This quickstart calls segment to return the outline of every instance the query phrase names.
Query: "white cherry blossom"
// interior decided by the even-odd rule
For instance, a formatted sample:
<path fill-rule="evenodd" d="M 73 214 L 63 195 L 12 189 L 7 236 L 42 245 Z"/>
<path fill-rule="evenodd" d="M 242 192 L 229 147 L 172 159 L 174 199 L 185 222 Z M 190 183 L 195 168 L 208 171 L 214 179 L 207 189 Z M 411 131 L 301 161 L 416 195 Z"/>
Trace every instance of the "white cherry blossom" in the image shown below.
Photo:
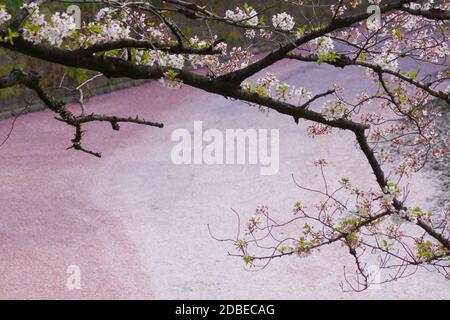
<path fill-rule="evenodd" d="M 275 28 L 280 29 L 284 31 L 289 31 L 293 29 L 295 24 L 294 18 L 290 15 L 285 12 L 274 15 L 272 18 L 272 23 Z"/>

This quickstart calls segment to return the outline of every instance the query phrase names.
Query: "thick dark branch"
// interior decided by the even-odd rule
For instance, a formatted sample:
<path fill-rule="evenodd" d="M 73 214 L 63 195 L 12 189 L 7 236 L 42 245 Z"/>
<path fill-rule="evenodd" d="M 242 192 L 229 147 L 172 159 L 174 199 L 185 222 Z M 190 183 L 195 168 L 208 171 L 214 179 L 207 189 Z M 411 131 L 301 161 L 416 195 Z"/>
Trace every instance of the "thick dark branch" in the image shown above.
<path fill-rule="evenodd" d="M 369 126 L 346 119 L 327 120 L 321 113 L 306 109 L 307 104 L 300 107 L 294 105 L 252 92 L 241 89 L 240 87 L 228 82 L 216 79 L 211 79 L 195 74 L 182 71 L 179 77 L 187 84 L 194 87 L 200 88 L 206 91 L 248 102 L 267 107 L 286 115 L 292 116 L 297 123 L 299 119 L 309 120 L 345 130 L 363 130 L 368 128 Z M 322 96 L 332 93 L 330 92 L 325 92 Z"/>
<path fill-rule="evenodd" d="M 420 227 L 427 233 L 432 237 L 436 239 L 448 250 L 450 250 L 450 240 L 443 237 L 443 235 L 439 233 L 433 228 L 422 220 L 418 219 L 417 224 Z"/>
<path fill-rule="evenodd" d="M 410 14 L 424 17 L 428 19 L 440 21 L 450 20 L 450 11 L 439 9 L 441 8 L 433 8 L 428 10 L 416 9 L 412 9 L 408 7 L 402 6 L 399 10 L 410 13 Z"/>
<path fill-rule="evenodd" d="M 379 186 L 382 190 L 386 187 L 387 183 L 384 173 L 373 151 L 370 147 L 366 137 L 364 130 L 358 130 L 354 132 L 356 136 L 359 145 L 362 151 L 366 157 L 369 163 L 376 178 L 377 182 Z"/>
<path fill-rule="evenodd" d="M 120 59 L 110 57 L 85 55 L 75 51 L 69 51 L 45 45 L 46 44 L 34 44 L 20 37 L 14 39 L 14 45 L 8 42 L 0 43 L 0 46 L 20 53 L 54 63 L 77 68 L 82 68 L 100 72 L 101 73 L 108 77 L 118 77 L 127 76 L 130 78 L 136 78 L 138 75 L 134 75 L 133 64 L 124 61 Z M 162 77 L 163 75 L 161 68 L 153 67 L 146 68 L 146 79 L 156 79 Z M 6 36 L 5 32 L 0 31 L 0 36 Z"/>
<path fill-rule="evenodd" d="M 76 51 L 82 54 L 90 54 L 98 52 L 103 52 L 118 49 L 134 48 L 139 49 L 146 49 L 157 50 L 174 54 L 187 54 L 208 55 L 219 54 L 223 53 L 219 50 L 213 48 L 217 45 L 224 40 L 217 41 L 211 46 L 204 48 L 188 48 L 176 45 L 174 46 L 170 46 L 158 43 L 154 43 L 150 41 L 142 40 L 128 39 L 124 39 L 115 41 L 104 43 L 95 44 L 86 48 L 80 49 Z"/>
<path fill-rule="evenodd" d="M 14 70 L 7 76 L 0 77 L 0 88 L 4 88 L 11 87 L 17 85 L 22 85 L 34 91 L 47 107 L 51 110 L 59 115 L 63 120 L 68 121 L 73 117 L 72 113 L 65 108 L 65 103 L 57 100 L 47 94 L 40 84 L 41 79 L 38 74 L 34 73 L 26 73 L 22 71 L 18 70 Z"/>

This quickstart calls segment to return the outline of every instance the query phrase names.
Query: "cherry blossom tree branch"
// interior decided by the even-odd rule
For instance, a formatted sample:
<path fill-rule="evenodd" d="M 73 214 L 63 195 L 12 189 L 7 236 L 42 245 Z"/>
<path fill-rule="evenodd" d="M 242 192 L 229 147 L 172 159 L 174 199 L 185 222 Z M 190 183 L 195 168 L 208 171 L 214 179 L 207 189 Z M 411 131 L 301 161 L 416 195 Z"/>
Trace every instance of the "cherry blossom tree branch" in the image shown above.
<path fill-rule="evenodd" d="M 331 61 L 325 61 L 323 62 L 336 67 L 343 68 L 347 66 L 361 66 L 372 70 L 377 73 L 380 73 L 392 75 L 417 87 L 425 91 L 431 95 L 435 97 L 443 100 L 450 104 L 450 95 L 442 91 L 438 91 L 431 88 L 432 83 L 428 84 L 422 83 L 399 72 L 384 68 L 378 65 L 363 61 L 352 59 L 344 55 L 339 55 L 335 60 Z M 295 53 L 286 54 L 286 58 L 291 59 L 307 62 L 315 62 L 319 61 L 319 56 L 315 55 L 309 55 L 307 56 Z"/>
<path fill-rule="evenodd" d="M 83 136 L 82 125 L 91 122 L 109 122 L 113 130 L 120 130 L 120 123 L 131 123 L 162 128 L 163 128 L 164 124 L 145 120 L 138 117 L 122 117 L 94 114 L 76 116 L 70 111 L 66 107 L 65 103 L 54 98 L 46 93 L 41 84 L 41 79 L 39 75 L 35 73 L 28 73 L 15 69 L 7 76 L 0 77 L 0 89 L 7 88 L 18 85 L 22 85 L 34 91 L 46 106 L 57 115 L 56 119 L 65 123 L 75 128 L 75 136 L 72 141 L 72 145 L 68 149 L 73 149 L 82 151 L 97 157 L 101 157 L 100 153 L 91 151 L 84 148 L 81 143 L 82 137 Z"/>

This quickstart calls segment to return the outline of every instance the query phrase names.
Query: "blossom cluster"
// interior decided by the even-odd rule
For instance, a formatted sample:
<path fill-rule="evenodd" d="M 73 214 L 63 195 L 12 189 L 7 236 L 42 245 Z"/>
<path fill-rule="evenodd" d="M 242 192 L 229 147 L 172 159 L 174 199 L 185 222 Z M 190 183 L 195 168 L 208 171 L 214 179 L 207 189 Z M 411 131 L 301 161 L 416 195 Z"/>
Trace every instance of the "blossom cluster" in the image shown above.
<path fill-rule="evenodd" d="M 169 54 L 165 52 L 154 50 L 136 50 L 135 60 L 137 64 L 150 66 L 157 65 L 164 67 L 170 67 L 176 69 L 181 69 L 184 67 L 185 61 L 184 55 L 180 54 Z"/>
<path fill-rule="evenodd" d="M 313 138 L 314 138 L 320 135 L 327 135 L 332 133 L 332 127 L 327 125 L 325 125 L 318 123 L 316 123 L 307 127 L 307 133 L 308 137 Z"/>
<path fill-rule="evenodd" d="M 86 46 L 118 40 L 130 38 L 130 32 L 131 34 L 130 26 L 125 23 L 127 19 L 120 19 L 114 16 L 119 13 L 107 7 L 99 11 L 96 16 L 95 21 L 89 22 L 80 37 L 80 43 Z M 126 14 L 127 18 L 131 19 L 130 14 Z"/>
<path fill-rule="evenodd" d="M 399 67 L 398 64 L 397 56 L 391 53 L 390 53 L 385 52 L 381 54 L 376 56 L 374 60 L 374 63 L 382 68 L 382 69 L 392 71 L 397 71 Z"/>
<path fill-rule="evenodd" d="M 227 10 L 225 14 L 225 18 L 234 22 L 248 24 L 246 25 L 253 26 L 257 26 L 259 21 L 258 18 L 257 12 L 252 8 L 251 7 L 247 7 L 243 9 L 239 7 L 236 7 L 234 11 L 230 10 Z"/>
<path fill-rule="evenodd" d="M 243 89 L 248 91 L 255 92 L 263 96 L 266 96 L 278 99 L 279 100 L 286 101 L 294 99 L 297 99 L 296 103 L 298 104 L 302 101 L 306 101 L 312 99 L 312 93 L 304 88 L 295 86 L 284 82 L 282 84 L 280 81 L 274 74 L 267 72 L 263 77 L 256 80 L 256 83 L 251 80 L 243 83 L 242 86 Z"/>
<path fill-rule="evenodd" d="M 313 46 L 313 50 L 312 52 L 317 54 L 318 55 L 323 55 L 328 53 L 334 49 L 334 45 L 333 41 L 330 37 L 326 36 L 322 36 L 324 37 L 318 37 L 311 41 L 311 43 Z"/>
<path fill-rule="evenodd" d="M 272 18 L 272 23 L 275 28 L 285 31 L 290 31 L 294 28 L 295 24 L 294 18 L 290 15 L 285 12 L 284 12 L 276 14 Z"/>
<path fill-rule="evenodd" d="M 0 26 L 4 23 L 10 20 L 11 18 L 11 16 L 1 4 L 0 7 Z"/>
<path fill-rule="evenodd" d="M 50 21 L 47 22 L 44 15 L 40 13 L 39 5 L 35 1 L 24 5 L 21 7 L 29 12 L 28 22 L 23 29 L 23 38 L 36 44 L 47 41 L 52 45 L 58 47 L 62 45 L 64 40 L 70 36 L 76 28 L 76 25 L 74 19 L 66 13 L 55 12 L 50 18 Z"/>
<path fill-rule="evenodd" d="M 337 120 L 343 118 L 348 118 L 349 114 L 349 111 L 347 107 L 344 102 L 340 100 L 335 100 L 337 101 L 328 101 L 322 106 L 322 110 L 321 112 L 325 119 L 330 121 L 335 120 Z"/>

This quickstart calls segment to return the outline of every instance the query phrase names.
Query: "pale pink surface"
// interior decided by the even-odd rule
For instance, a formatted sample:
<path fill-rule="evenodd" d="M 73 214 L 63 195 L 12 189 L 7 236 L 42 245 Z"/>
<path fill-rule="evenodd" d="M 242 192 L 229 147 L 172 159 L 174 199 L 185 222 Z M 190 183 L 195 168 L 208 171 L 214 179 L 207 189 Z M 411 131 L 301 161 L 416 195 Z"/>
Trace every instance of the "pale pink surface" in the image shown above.
<path fill-rule="evenodd" d="M 52 112 L 46 111 L 26 115 L 18 119 L 12 137 L 0 151 L 0 299 L 32 299 L 167 298 L 249 298 L 286 299 L 315 298 L 450 298 L 450 283 L 437 274 L 421 272 L 411 278 L 360 294 L 342 292 L 338 284 L 343 279 L 342 264 L 352 267 L 352 261 L 344 248 L 336 247 L 327 249 L 306 259 L 290 258 L 275 261 L 266 270 L 254 273 L 243 270 L 243 262 L 226 256 L 228 247 L 211 239 L 205 226 L 209 223 L 216 236 L 234 236 L 236 224 L 231 207 L 248 217 L 257 205 L 266 204 L 282 217 L 288 218 L 295 200 L 312 197 L 295 187 L 291 178 L 292 172 L 302 184 L 320 187 L 320 177 L 311 162 L 320 158 L 328 158 L 330 182 L 345 175 L 364 185 L 373 185 L 374 179 L 362 155 L 354 152 L 353 137 L 348 133 L 312 139 L 306 137 L 305 121 L 298 126 L 289 118 L 271 111 L 268 117 L 245 105 L 190 88 L 174 91 L 163 89 L 158 82 L 90 99 L 88 108 L 99 113 L 130 115 L 140 114 L 147 119 L 164 122 L 165 129 L 123 125 L 120 132 L 113 132 L 107 124 L 90 125 L 84 141 L 85 146 L 103 152 L 103 159 L 98 159 L 75 151 L 66 151 L 73 133 L 71 128 L 54 120 Z M 193 129 L 193 120 L 203 120 L 204 128 L 280 128 L 280 172 L 274 176 L 260 176 L 258 166 L 175 166 L 170 159 L 172 131 L 177 128 Z M 310 65 L 279 63 L 275 71 L 285 79 L 314 91 L 329 88 L 336 76 L 333 69 Z M 414 191 L 409 203 L 426 206 L 433 195 L 431 181 L 418 174 L 411 183 Z M 350 69 L 337 73 L 345 83 L 349 94 L 366 89 L 370 84 L 356 75 L 365 73 L 359 69 Z M 69 265 L 79 265 L 82 273 L 82 290 L 69 291 L 66 287 L 66 270 Z M 11 123 L 11 119 L 0 122 L 0 137 L 5 135 Z"/>

